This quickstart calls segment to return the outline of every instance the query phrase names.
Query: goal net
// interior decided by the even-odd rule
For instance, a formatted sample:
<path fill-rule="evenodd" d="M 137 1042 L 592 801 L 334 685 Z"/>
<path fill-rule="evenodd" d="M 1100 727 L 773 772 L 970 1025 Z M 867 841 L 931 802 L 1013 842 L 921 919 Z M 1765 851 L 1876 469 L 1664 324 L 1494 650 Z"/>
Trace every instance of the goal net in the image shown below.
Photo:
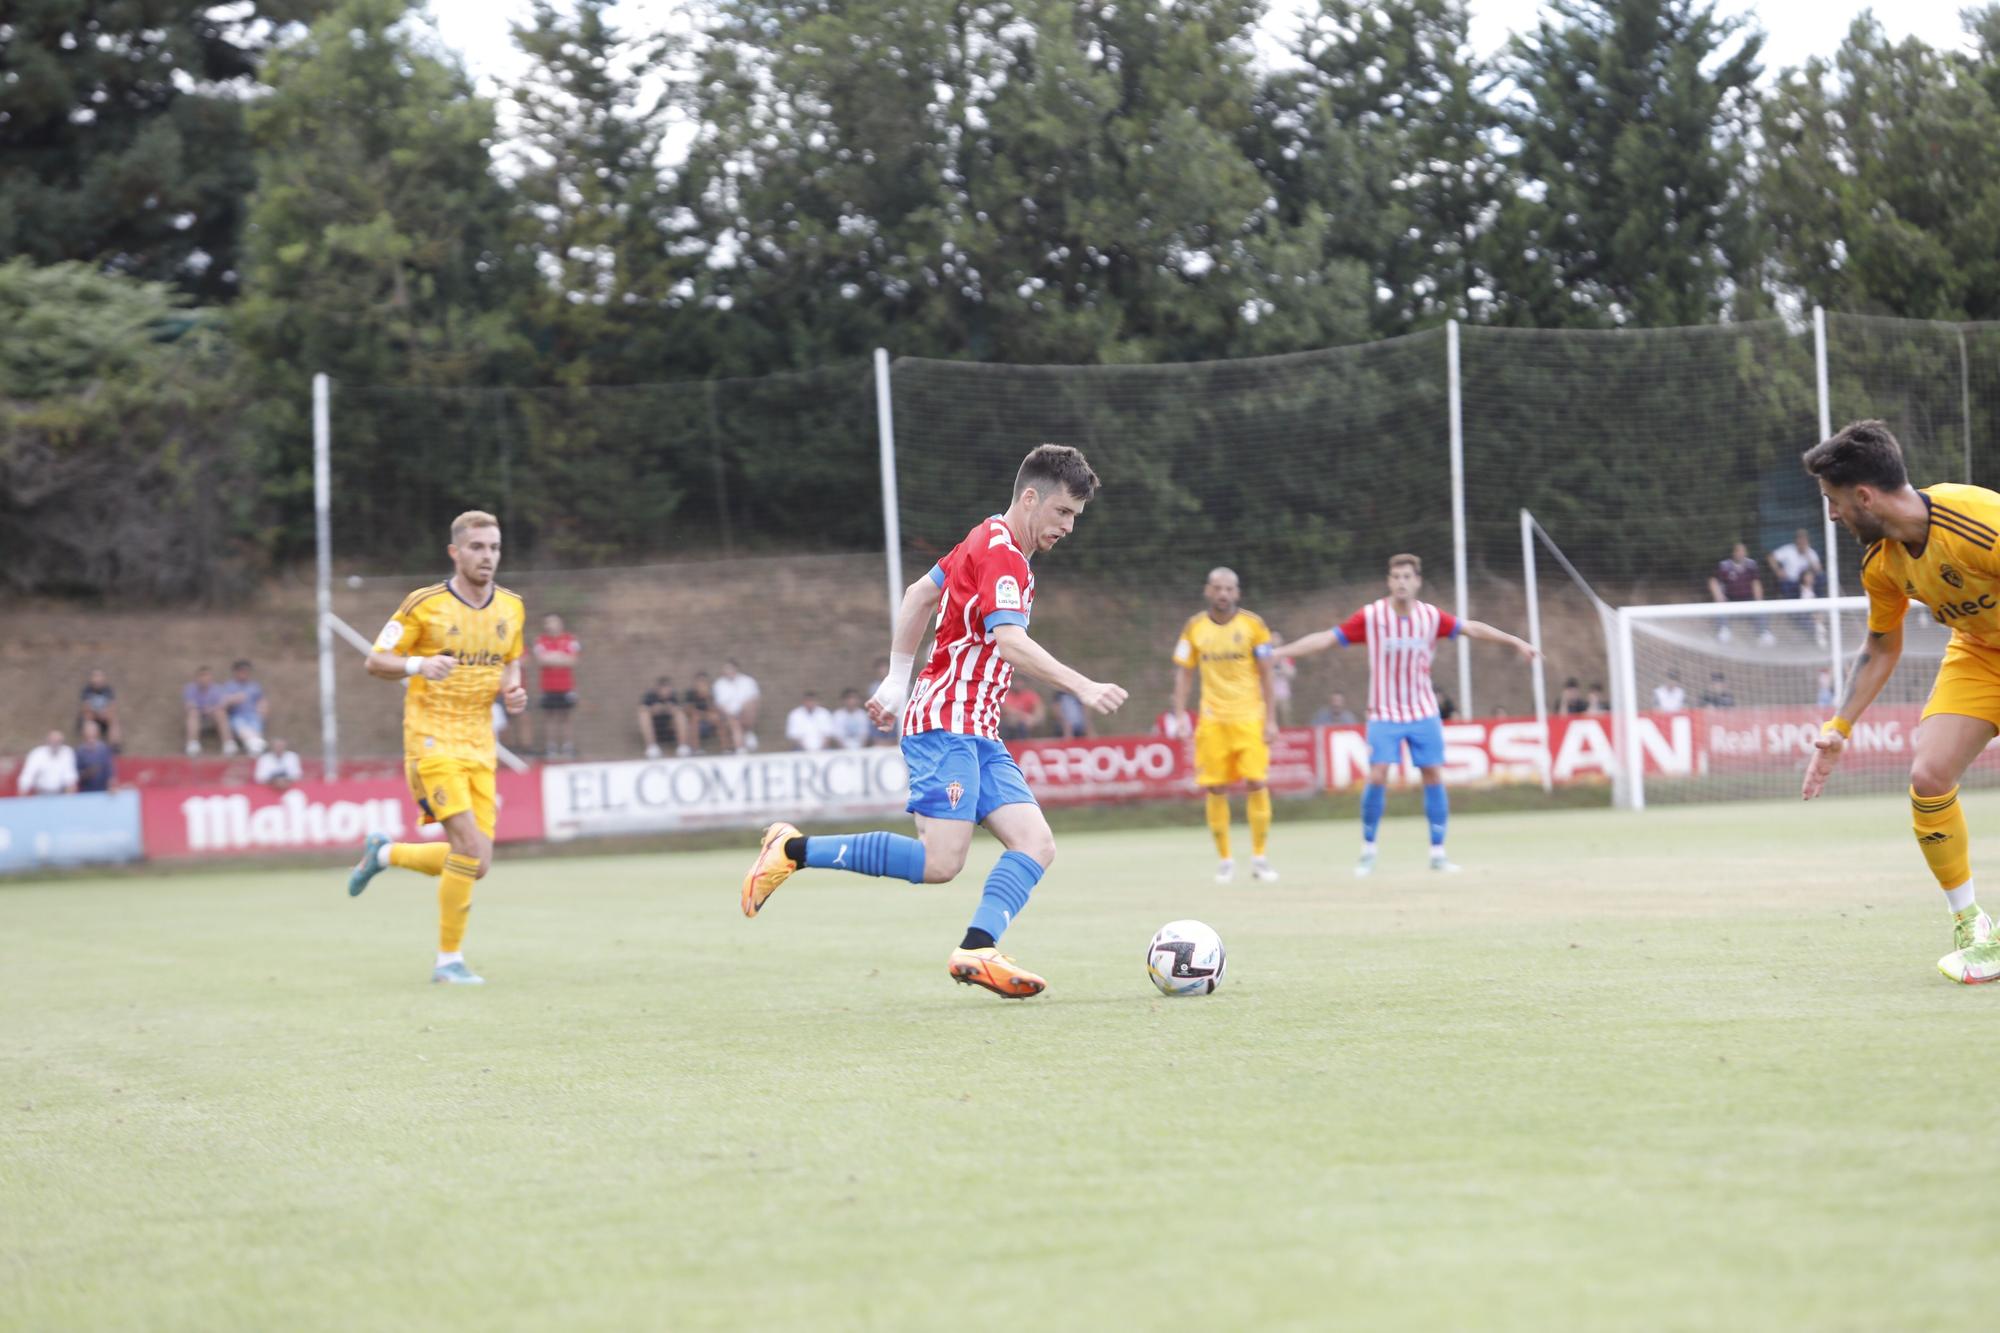
<path fill-rule="evenodd" d="M 1850 663 L 1835 663 L 1831 650 L 1836 638 L 1851 649 L 1866 640 L 1866 597 L 1628 606 L 1615 613 L 1612 652 L 1622 675 L 1614 690 L 1620 763 L 1633 807 L 1679 802 L 1795 797 L 1820 724 L 1831 714 Z M 1831 791 L 1899 793 L 1906 786 L 1913 732 L 1951 633 L 1914 602 L 1905 620 L 1903 659 L 1885 688 L 1858 723 Z M 1968 772 L 1967 782 L 1992 786 L 2000 775 L 1989 765 Z"/>

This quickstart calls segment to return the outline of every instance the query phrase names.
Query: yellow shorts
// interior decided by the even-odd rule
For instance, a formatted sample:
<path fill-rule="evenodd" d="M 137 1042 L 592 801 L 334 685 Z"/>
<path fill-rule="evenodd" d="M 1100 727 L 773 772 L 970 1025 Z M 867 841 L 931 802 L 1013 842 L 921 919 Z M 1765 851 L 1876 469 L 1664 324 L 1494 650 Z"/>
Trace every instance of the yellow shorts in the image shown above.
<path fill-rule="evenodd" d="M 481 832 L 491 839 L 496 826 L 496 771 L 494 767 L 467 760 L 435 756 L 426 756 L 419 758 L 406 758 L 406 775 L 412 795 L 421 812 L 420 825 L 439 823 L 456 814 L 471 811 Z"/>
<path fill-rule="evenodd" d="M 1204 718 L 1197 722 L 1194 739 L 1195 778 L 1197 785 L 1205 788 L 1228 785 L 1236 781 L 1265 782 L 1269 768 L 1269 749 L 1263 738 L 1263 722 L 1220 722 Z"/>
<path fill-rule="evenodd" d="M 1922 713 L 1924 719 L 1939 713 L 1972 716 L 2000 727 L 2000 651 L 1974 646 L 1955 635 L 1947 647 L 1931 693 Z"/>

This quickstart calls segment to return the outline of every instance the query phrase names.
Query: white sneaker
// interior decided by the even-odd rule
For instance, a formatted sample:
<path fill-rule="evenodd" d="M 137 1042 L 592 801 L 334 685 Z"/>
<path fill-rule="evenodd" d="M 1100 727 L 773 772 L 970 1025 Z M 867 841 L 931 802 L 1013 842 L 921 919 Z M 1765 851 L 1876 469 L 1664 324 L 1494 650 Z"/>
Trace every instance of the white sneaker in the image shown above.
<path fill-rule="evenodd" d="M 681 744 L 676 747 L 677 757 L 686 757 L 692 754 L 691 747 L 685 744 Z"/>
<path fill-rule="evenodd" d="M 1361 878 L 1369 876 L 1375 868 L 1377 856 L 1377 850 L 1372 847 L 1365 847 L 1354 869 L 1354 877 Z"/>
<path fill-rule="evenodd" d="M 1730 627 L 1726 624 L 1718 627 L 1715 633 L 1715 636 L 1718 642 L 1729 643 L 1733 638 L 1733 633 Z"/>
<path fill-rule="evenodd" d="M 645 747 L 644 753 L 644 757 L 649 760 L 656 760 L 662 758 L 662 752 L 660 746 L 656 744 L 650 744 Z"/>
<path fill-rule="evenodd" d="M 233 756 L 239 753 L 239 746 L 232 740 L 224 740 L 222 747 L 222 754 L 225 756 Z"/>
<path fill-rule="evenodd" d="M 1429 867 L 1432 871 L 1444 873 L 1460 873 L 1462 868 L 1449 860 L 1443 852 L 1433 852 L 1430 858 Z"/>
<path fill-rule="evenodd" d="M 1256 857 L 1252 859 L 1251 872 L 1253 880 L 1260 882 L 1276 882 L 1279 878 L 1279 874 L 1270 864 L 1267 858 L 1261 857 Z"/>
<path fill-rule="evenodd" d="M 190 757 L 198 757 L 202 752 L 200 744 L 197 740 L 186 743 L 185 750 L 185 754 Z"/>
<path fill-rule="evenodd" d="M 1227 884 L 1233 881 L 1234 864 L 1233 859 L 1223 859 L 1218 862 L 1215 874 L 1215 881 L 1220 884 Z"/>
<path fill-rule="evenodd" d="M 1775 635 L 1772 631 L 1766 630 L 1760 633 L 1758 637 L 1758 642 L 1760 646 L 1768 647 L 1774 645 L 1776 641 Z"/>

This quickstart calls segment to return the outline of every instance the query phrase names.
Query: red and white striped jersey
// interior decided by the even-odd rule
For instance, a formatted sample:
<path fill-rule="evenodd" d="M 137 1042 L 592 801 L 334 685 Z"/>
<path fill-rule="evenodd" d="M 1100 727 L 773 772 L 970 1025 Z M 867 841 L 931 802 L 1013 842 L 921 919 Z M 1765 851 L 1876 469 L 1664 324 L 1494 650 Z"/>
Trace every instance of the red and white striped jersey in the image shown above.
<path fill-rule="evenodd" d="M 917 679 L 901 722 L 904 736 L 938 729 L 997 740 L 1001 706 L 1009 688 L 1013 668 L 998 653 L 994 630 L 1004 624 L 1028 625 L 1032 611 L 1035 585 L 1028 561 L 1003 518 L 997 514 L 975 526 L 963 541 L 934 566 L 929 576 L 940 587 L 939 622 L 933 653 Z"/>
<path fill-rule="evenodd" d="M 1391 598 L 1383 598 L 1366 605 L 1333 630 L 1336 637 L 1343 645 L 1366 643 L 1369 655 L 1370 679 L 1367 715 L 1370 721 L 1415 722 L 1437 715 L 1440 709 L 1432 686 L 1431 671 L 1436 642 L 1456 636 L 1460 629 L 1455 617 L 1430 604 L 1415 602 L 1409 615 L 1397 615 Z"/>

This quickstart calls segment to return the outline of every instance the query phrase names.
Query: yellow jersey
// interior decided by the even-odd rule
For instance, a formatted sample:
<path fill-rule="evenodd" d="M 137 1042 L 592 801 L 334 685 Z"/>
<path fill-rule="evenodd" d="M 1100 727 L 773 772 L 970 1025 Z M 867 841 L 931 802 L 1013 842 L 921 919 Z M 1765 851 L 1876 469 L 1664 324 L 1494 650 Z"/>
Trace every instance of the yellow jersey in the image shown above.
<path fill-rule="evenodd" d="M 1204 718 L 1222 722 L 1264 722 L 1267 705 L 1263 695 L 1260 662 L 1270 654 L 1271 633 L 1263 620 L 1253 613 L 1239 609 L 1228 621 L 1218 624 L 1205 612 L 1193 616 L 1185 626 L 1171 656 L 1177 665 L 1187 668 L 1199 666 L 1201 682 L 1200 714 Z"/>
<path fill-rule="evenodd" d="M 1913 555 L 1902 542 L 1885 539 L 1873 543 L 1862 557 L 1861 582 L 1869 600 L 1869 630 L 1880 634 L 1901 627 L 1911 599 L 1924 603 L 1937 621 L 1950 627 L 1955 636 L 1983 649 L 2000 650 L 2000 557 L 1993 548 L 2000 535 L 2000 493 L 1971 485 L 1939 484 L 1920 491 L 1930 512 L 1929 529 L 1921 551 Z"/>
<path fill-rule="evenodd" d="M 447 581 L 410 593 L 376 640 L 376 649 L 406 656 L 451 655 L 459 665 L 440 682 L 417 676 L 409 677 L 404 706 L 404 744 L 407 759 L 452 758 L 492 767 L 497 760 L 491 710 L 500 690 L 506 664 L 522 657 L 525 608 L 520 596 L 495 584 L 483 606 L 475 606 L 461 598 Z"/>

